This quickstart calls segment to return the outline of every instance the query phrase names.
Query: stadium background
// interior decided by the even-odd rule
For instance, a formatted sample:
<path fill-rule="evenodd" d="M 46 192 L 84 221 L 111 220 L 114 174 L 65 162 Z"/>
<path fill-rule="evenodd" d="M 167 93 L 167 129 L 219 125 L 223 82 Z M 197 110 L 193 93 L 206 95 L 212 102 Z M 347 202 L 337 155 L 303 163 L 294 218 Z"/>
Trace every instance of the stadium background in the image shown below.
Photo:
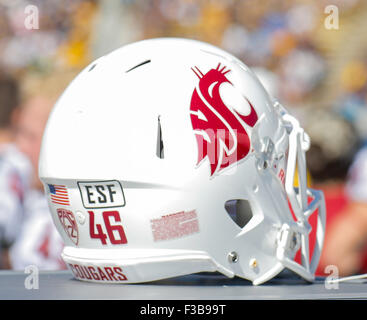
<path fill-rule="evenodd" d="M 258 73 L 266 86 L 287 108 L 299 118 L 312 140 L 312 147 L 308 154 L 310 183 L 323 189 L 327 195 L 329 215 L 338 214 L 348 201 L 343 191 L 349 168 L 357 152 L 364 144 L 367 138 L 367 39 L 364 35 L 367 25 L 367 2 L 362 0 L 307 1 L 303 0 L 246 0 L 242 1 L 228 0 L 118 0 L 98 1 L 76 0 L 72 1 L 46 0 L 0 0 L 0 67 L 15 76 L 21 86 L 23 99 L 38 92 L 55 97 L 59 95 L 73 77 L 93 60 L 127 43 L 152 37 L 184 37 L 206 41 L 223 48 L 237 56 Z M 39 12 L 39 29 L 28 30 L 24 25 L 27 15 L 25 10 L 28 5 L 35 5 Z M 339 29 L 326 29 L 325 22 L 328 16 L 324 9 L 329 5 L 337 6 L 339 17 Z"/>

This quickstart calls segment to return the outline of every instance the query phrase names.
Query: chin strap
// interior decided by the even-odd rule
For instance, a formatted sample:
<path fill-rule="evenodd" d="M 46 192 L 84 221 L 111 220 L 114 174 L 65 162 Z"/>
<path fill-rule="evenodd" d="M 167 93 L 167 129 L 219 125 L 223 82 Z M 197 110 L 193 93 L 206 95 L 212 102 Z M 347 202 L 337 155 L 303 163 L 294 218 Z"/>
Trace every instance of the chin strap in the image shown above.
<path fill-rule="evenodd" d="M 299 121 L 284 111 L 282 118 L 289 133 L 289 149 L 285 185 L 285 189 L 292 209 L 296 218 L 295 224 L 284 224 L 281 229 L 278 236 L 277 258 L 285 267 L 295 272 L 308 281 L 313 281 L 315 272 L 320 258 L 323 245 L 325 226 L 326 214 L 324 197 L 321 191 L 314 190 L 307 188 L 307 176 L 305 154 L 310 145 L 310 140 L 308 136 L 300 126 Z M 316 241 L 311 261 L 310 260 L 309 235 L 311 230 L 311 226 L 308 221 L 309 217 L 317 211 L 318 209 L 317 221 Z M 301 264 L 294 261 L 293 258 L 299 248 L 301 251 Z M 294 187 L 294 180 L 296 171 L 298 175 L 299 188 Z M 313 199 L 310 204 L 308 201 L 309 196 Z"/>
<path fill-rule="evenodd" d="M 351 281 L 359 280 L 363 279 L 367 279 L 367 273 L 363 274 L 357 275 L 343 277 L 341 278 L 335 278 L 331 279 L 328 277 L 326 278 L 326 282 L 331 284 L 334 283 L 344 282 Z"/>

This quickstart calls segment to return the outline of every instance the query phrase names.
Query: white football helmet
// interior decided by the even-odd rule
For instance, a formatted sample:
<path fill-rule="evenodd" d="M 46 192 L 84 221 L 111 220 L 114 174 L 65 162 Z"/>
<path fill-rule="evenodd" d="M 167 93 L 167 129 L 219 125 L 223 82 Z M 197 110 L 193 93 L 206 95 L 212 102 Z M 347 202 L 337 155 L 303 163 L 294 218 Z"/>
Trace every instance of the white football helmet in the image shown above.
<path fill-rule="evenodd" d="M 248 67 L 227 52 L 208 44 L 191 40 L 166 38 L 140 41 L 123 47 L 98 59 L 83 70 L 60 97 L 51 114 L 44 135 L 40 157 L 39 172 L 48 199 L 54 222 L 65 242 L 62 257 L 76 278 L 87 281 L 137 283 L 202 272 L 219 272 L 229 277 L 239 276 L 259 285 L 272 278 L 286 267 L 312 282 L 322 248 L 325 225 L 325 209 L 323 193 L 307 188 L 305 154 L 310 142 L 300 125 L 278 102 L 274 102 Z M 312 255 L 309 244 L 310 225 L 307 219 L 313 214 L 317 215 L 317 237 Z M 301 251 L 301 261 L 295 262 L 296 251 Z M 298 175 L 298 188 L 293 184 Z"/>

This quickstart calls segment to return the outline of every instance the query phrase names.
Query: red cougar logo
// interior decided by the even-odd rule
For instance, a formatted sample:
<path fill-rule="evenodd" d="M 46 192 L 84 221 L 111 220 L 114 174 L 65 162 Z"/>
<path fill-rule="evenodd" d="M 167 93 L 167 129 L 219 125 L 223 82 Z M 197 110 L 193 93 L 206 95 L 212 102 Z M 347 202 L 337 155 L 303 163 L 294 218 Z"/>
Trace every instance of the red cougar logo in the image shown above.
<path fill-rule="evenodd" d="M 247 116 L 242 115 L 235 110 L 226 106 L 221 98 L 219 90 L 221 84 L 226 83 L 232 84 L 225 76 L 230 70 L 225 70 L 225 66 L 221 68 L 220 62 L 216 69 L 211 69 L 204 75 L 197 67 L 191 68 L 199 79 L 198 87 L 194 89 L 190 106 L 190 114 L 192 125 L 197 141 L 199 151 L 197 165 L 199 165 L 207 156 L 210 162 L 211 172 L 211 176 L 232 164 L 244 158 L 249 152 L 251 143 L 248 135 L 242 122 L 252 128 L 258 120 L 258 116 L 252 104 L 245 98 L 249 104 L 251 111 Z"/>

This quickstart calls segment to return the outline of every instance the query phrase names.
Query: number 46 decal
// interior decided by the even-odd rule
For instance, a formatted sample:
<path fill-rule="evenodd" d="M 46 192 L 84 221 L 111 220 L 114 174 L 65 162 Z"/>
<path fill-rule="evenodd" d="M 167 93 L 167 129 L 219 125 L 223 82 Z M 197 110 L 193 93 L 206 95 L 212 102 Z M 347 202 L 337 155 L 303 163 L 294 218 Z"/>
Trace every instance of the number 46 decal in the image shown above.
<path fill-rule="evenodd" d="M 115 245 L 122 244 L 126 244 L 127 242 L 126 236 L 123 228 L 121 224 L 118 223 L 122 221 L 121 220 L 120 215 L 118 211 L 114 210 L 115 211 L 103 211 L 102 214 L 105 228 L 100 224 L 95 224 L 94 211 L 88 211 L 90 220 L 90 237 L 93 239 L 100 239 L 103 245 L 107 245 L 107 237 L 111 244 Z M 107 233 L 103 230 L 105 229 Z"/>

